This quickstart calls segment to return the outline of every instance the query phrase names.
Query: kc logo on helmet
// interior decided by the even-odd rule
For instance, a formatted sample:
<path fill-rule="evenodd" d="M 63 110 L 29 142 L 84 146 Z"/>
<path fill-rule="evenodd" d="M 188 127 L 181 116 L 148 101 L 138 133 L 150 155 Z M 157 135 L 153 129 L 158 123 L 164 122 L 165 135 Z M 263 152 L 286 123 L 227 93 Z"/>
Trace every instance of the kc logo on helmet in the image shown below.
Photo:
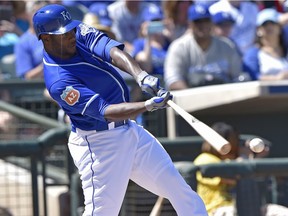
<path fill-rule="evenodd" d="M 78 102 L 80 97 L 80 92 L 72 87 L 73 86 L 67 86 L 65 90 L 63 92 L 60 97 L 61 97 L 61 99 L 65 101 L 68 105 L 72 106 Z"/>
<path fill-rule="evenodd" d="M 68 11 L 62 11 L 61 14 L 63 16 L 64 20 L 69 19 L 67 20 L 71 20 L 71 16 Z"/>

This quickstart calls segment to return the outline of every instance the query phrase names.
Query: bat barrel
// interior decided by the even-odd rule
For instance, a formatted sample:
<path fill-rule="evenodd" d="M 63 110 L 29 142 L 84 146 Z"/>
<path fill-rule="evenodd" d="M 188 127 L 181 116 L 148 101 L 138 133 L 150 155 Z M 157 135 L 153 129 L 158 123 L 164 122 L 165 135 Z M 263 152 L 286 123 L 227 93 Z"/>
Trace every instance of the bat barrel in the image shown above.
<path fill-rule="evenodd" d="M 219 150 L 219 152 L 223 155 L 224 155 L 228 154 L 231 150 L 231 144 L 229 143 L 227 143 L 222 146 L 221 147 Z"/>
<path fill-rule="evenodd" d="M 231 147 L 230 143 L 214 130 L 210 127 L 201 121 L 195 118 L 195 117 L 184 110 L 179 106 L 172 101 L 170 100 L 166 103 L 177 112 L 198 134 L 214 147 L 220 154 L 225 155 L 229 153 L 231 149 Z"/>

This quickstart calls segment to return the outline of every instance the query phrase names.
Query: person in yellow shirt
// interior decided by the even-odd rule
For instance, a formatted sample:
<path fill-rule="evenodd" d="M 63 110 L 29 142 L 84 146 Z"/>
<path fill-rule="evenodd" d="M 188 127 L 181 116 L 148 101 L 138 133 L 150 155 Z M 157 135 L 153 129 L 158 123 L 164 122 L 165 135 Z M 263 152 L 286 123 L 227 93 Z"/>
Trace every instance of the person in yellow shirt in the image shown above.
<path fill-rule="evenodd" d="M 235 199 L 233 196 L 233 190 L 236 184 L 236 180 L 232 179 L 226 179 L 218 177 L 210 178 L 206 178 L 202 176 L 200 172 L 196 172 L 197 184 L 197 191 L 200 196 L 203 200 L 207 209 L 209 216 L 215 215 L 217 211 L 224 211 L 230 215 L 235 215 Z M 235 159 L 239 156 L 238 143 L 239 141 L 238 134 L 235 129 L 231 126 L 224 123 L 219 122 L 212 126 L 215 130 L 226 138 L 230 143 L 232 147 L 230 153 L 226 155 L 222 155 L 217 152 L 207 141 L 202 144 L 202 153 L 195 158 L 194 163 L 196 165 L 201 165 L 221 162 L 223 160 Z"/>
<path fill-rule="evenodd" d="M 197 192 L 204 202 L 209 216 L 237 216 L 236 201 L 236 183 L 237 179 L 230 179 L 218 177 L 211 178 L 203 177 L 200 172 L 196 172 L 197 186 Z M 201 165 L 221 162 L 231 160 L 241 160 L 249 158 L 251 159 L 268 156 L 269 148 L 267 145 L 262 152 L 256 155 L 249 149 L 248 144 L 250 140 L 244 141 L 245 145 L 241 145 L 239 131 L 232 126 L 223 122 L 216 122 L 211 127 L 231 143 L 231 151 L 226 155 L 220 155 L 206 140 L 202 145 L 202 153 L 195 158 L 194 163 L 196 166 Z M 261 206 L 261 216 L 284 216 L 288 215 L 288 209 L 287 207 L 272 203 L 267 203 Z"/>

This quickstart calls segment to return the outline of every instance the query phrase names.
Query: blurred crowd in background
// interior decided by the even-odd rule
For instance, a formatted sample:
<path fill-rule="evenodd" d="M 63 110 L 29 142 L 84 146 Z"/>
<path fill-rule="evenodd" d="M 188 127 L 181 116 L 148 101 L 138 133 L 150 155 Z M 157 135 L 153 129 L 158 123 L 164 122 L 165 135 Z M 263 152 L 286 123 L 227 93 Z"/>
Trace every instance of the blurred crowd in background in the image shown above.
<path fill-rule="evenodd" d="M 286 0 L 266 1 L 215 0 L 175 1 L 132 1 L 128 0 L 112 1 L 82 1 L 70 0 L 30 1 L 24 0 L 22 1 L 0 1 L 0 62 L 1 80 L 13 79 L 17 78 L 27 80 L 42 79 L 42 57 L 43 47 L 42 42 L 38 40 L 34 33 L 32 22 L 32 18 L 35 11 L 46 4 L 56 3 L 65 5 L 74 19 L 81 20 L 88 25 L 92 26 L 105 33 L 112 38 L 124 43 L 126 51 L 132 55 L 146 72 L 162 77 L 166 89 L 176 90 L 206 85 L 257 80 L 277 80 L 286 79 L 288 70 L 287 52 L 288 42 L 288 15 L 287 11 L 288 5 Z M 129 80 L 129 75 L 122 75 Z"/>
<path fill-rule="evenodd" d="M 143 70 L 160 78 L 162 85 L 169 90 L 178 90 L 216 84 L 243 82 L 254 80 L 283 80 L 288 78 L 288 60 L 287 56 L 288 40 L 288 1 L 284 0 L 267 1 L 215 0 L 176 0 L 132 1 L 128 0 L 110 1 L 87 1 L 65 0 L 33 1 L 24 0 L 20 1 L 0 1 L 0 83 L 9 80 L 43 80 L 43 43 L 36 37 L 33 27 L 32 19 L 35 12 L 46 4 L 63 4 L 70 13 L 73 19 L 80 20 L 86 24 L 106 33 L 109 37 L 125 44 L 125 49 L 140 65 Z M 139 86 L 134 84 L 131 88 L 131 101 L 137 101 L 144 100 Z M 7 123 L 12 121 L 12 116 L 8 113 L 0 111 L 5 116 L 0 123 L 1 132 L 7 130 Z M 2 91 L 0 97 L 4 101 L 9 101 L 9 93 Z M 123 72 L 124 80 L 132 80 L 131 76 Z M 50 96 L 44 92 L 45 98 Z M 63 116 L 60 109 L 59 115 Z"/>

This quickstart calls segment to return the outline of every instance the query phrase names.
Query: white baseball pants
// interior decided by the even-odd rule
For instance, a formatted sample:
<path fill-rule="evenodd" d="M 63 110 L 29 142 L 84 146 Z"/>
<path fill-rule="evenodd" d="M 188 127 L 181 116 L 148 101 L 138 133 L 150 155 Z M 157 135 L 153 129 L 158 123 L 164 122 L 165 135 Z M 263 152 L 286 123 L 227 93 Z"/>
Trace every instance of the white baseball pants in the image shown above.
<path fill-rule="evenodd" d="M 79 171 L 81 177 L 85 200 L 85 209 L 84 216 L 118 216 L 125 194 L 130 179 L 140 186 L 155 194 L 166 198 L 169 200 L 176 211 L 178 216 L 208 216 L 203 201 L 190 187 L 181 176 L 167 153 L 159 142 L 146 130 L 141 126 L 137 125 L 134 121 L 129 121 L 128 124 L 109 130 L 99 132 L 93 131 L 83 131 L 77 129 L 77 133 L 71 132 L 68 145 L 75 164 Z"/>

